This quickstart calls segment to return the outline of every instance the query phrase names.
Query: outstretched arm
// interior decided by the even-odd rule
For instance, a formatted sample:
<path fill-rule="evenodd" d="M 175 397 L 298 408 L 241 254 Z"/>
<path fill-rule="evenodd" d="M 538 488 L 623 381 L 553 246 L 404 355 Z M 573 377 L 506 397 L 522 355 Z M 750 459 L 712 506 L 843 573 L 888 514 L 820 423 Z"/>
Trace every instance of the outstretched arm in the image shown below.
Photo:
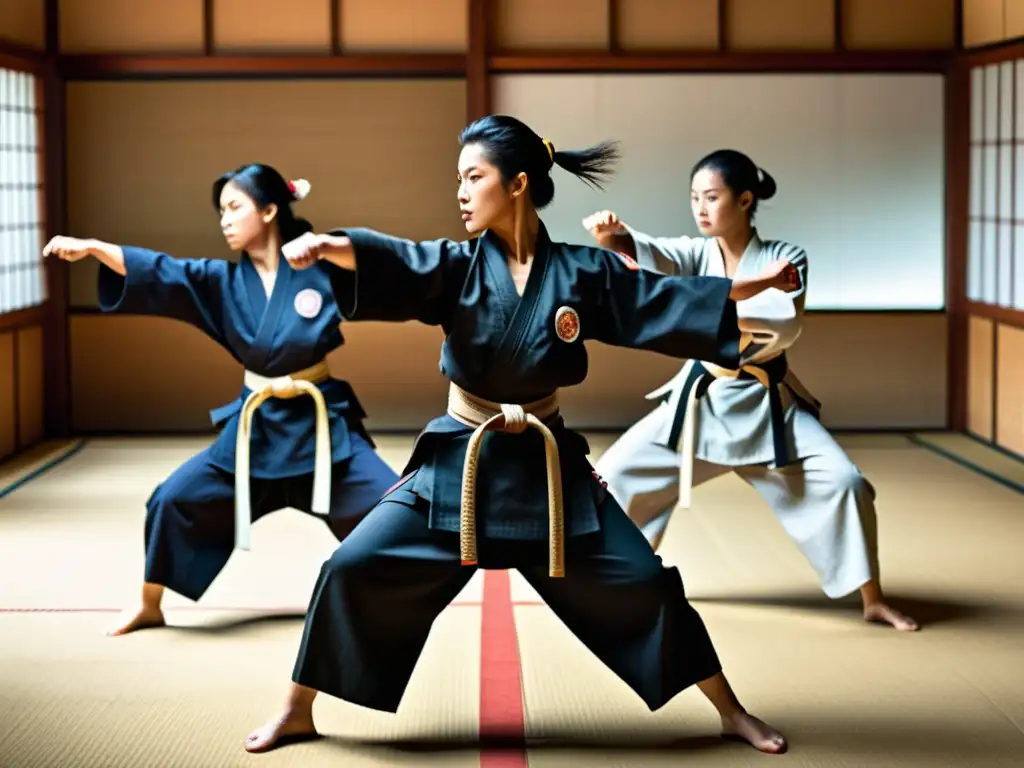
<path fill-rule="evenodd" d="M 600 247 L 622 253 L 635 260 L 642 268 L 669 275 L 684 276 L 693 276 L 698 273 L 697 262 L 701 240 L 685 236 L 671 237 L 653 237 L 629 226 L 612 211 L 602 211 L 585 218 L 582 224 L 595 239 Z"/>
<path fill-rule="evenodd" d="M 736 302 L 748 299 L 774 287 L 788 288 L 792 279 L 792 267 L 782 262 L 753 279 L 740 280 L 712 277 L 681 277 L 662 275 L 647 270 L 632 268 L 617 254 L 600 250 L 601 274 L 593 312 L 595 317 L 593 338 L 612 345 L 653 351 L 683 359 L 698 359 L 731 368 L 738 368 L 744 361 L 741 351 L 742 334 L 738 319 Z"/>
<path fill-rule="evenodd" d="M 394 322 L 417 320 L 429 325 L 444 325 L 453 308 L 462 285 L 460 265 L 466 265 L 470 253 L 468 244 L 444 239 L 420 242 L 394 237 L 370 229 L 352 228 L 321 234 L 308 233 L 286 245 L 282 251 L 293 267 L 302 268 L 318 262 L 328 271 L 338 308 L 346 320 L 372 320 Z"/>
<path fill-rule="evenodd" d="M 43 256 L 55 256 L 67 261 L 76 261 L 91 256 L 100 262 L 97 287 L 99 306 L 104 312 L 168 317 L 194 325 L 218 341 L 223 339 L 223 298 L 226 290 L 228 262 L 218 260 L 196 259 L 177 259 L 168 254 L 132 246 L 122 246 L 94 239 L 83 239 L 57 236 L 48 243 L 43 252 Z"/>

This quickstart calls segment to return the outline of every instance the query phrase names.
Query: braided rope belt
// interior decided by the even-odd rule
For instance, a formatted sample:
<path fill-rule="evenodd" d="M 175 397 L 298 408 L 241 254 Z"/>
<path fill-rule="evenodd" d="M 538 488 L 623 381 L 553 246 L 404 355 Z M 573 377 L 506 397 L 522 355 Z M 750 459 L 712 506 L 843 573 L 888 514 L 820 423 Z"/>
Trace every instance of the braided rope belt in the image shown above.
<path fill-rule="evenodd" d="M 479 452 L 486 432 L 500 432 L 520 434 L 531 428 L 540 432 L 544 439 L 546 463 L 549 517 L 549 576 L 564 577 L 564 510 L 558 445 L 554 435 L 544 422 L 558 414 L 559 409 L 556 395 L 522 405 L 494 403 L 474 396 L 452 383 L 449 392 L 448 414 L 462 423 L 475 428 L 468 445 L 463 468 L 460 521 L 460 552 L 463 565 L 477 565 L 476 504 L 475 495 L 479 461 Z"/>

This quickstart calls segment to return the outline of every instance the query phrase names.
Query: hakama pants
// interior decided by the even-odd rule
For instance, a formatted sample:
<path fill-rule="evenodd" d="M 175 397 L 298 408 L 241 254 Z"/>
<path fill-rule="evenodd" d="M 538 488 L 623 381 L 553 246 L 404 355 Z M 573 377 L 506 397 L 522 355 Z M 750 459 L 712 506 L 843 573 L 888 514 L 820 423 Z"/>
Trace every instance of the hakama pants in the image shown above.
<path fill-rule="evenodd" d="M 162 585 L 192 600 L 200 599 L 227 563 L 234 549 L 234 475 L 210 463 L 208 448 L 188 460 L 155 489 L 148 501 L 145 528 L 145 581 Z M 339 541 L 355 528 L 399 477 L 380 457 L 362 436 L 352 432 L 352 455 L 332 467 L 331 508 L 324 521 Z M 251 504 L 253 522 L 281 508 L 292 507 L 311 514 L 313 475 L 309 474 L 281 479 L 251 478 Z"/>
<path fill-rule="evenodd" d="M 428 527 L 429 503 L 402 485 L 371 512 L 324 564 L 313 593 L 292 681 L 357 705 L 388 712 L 396 712 L 435 619 L 473 577 L 477 567 L 461 565 L 458 534 L 434 531 Z M 655 711 L 682 690 L 721 671 L 721 665 L 702 619 L 687 601 L 678 569 L 667 567 L 609 494 L 599 506 L 600 531 L 566 539 L 566 576 L 549 578 L 547 541 L 478 539 L 479 568 L 518 569 L 571 632 Z"/>
<path fill-rule="evenodd" d="M 836 599 L 856 591 L 864 583 L 879 576 L 875 490 L 820 422 L 809 414 L 799 414 L 793 428 L 821 431 L 805 441 L 816 446 L 816 452 L 780 469 L 766 465 L 724 466 L 694 459 L 693 487 L 732 471 L 754 488 L 766 501 L 785 530 L 815 570 L 825 595 Z M 602 456 L 595 468 L 615 498 L 651 543 L 659 541 L 678 501 L 681 454 L 655 442 L 654 437 L 662 427 L 666 410 L 659 407 L 632 426 Z"/>

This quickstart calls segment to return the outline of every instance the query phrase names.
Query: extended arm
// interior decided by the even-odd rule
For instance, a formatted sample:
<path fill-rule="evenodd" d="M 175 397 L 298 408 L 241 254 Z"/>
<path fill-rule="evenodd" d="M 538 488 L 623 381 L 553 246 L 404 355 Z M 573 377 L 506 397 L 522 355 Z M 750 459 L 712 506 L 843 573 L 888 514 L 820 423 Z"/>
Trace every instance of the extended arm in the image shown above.
<path fill-rule="evenodd" d="M 624 254 L 635 260 L 642 268 L 669 275 L 692 276 L 698 274 L 698 261 L 704 240 L 684 236 L 672 237 L 654 237 L 632 228 L 611 211 L 602 211 L 584 219 L 584 226 L 595 239 L 600 247 Z"/>
<path fill-rule="evenodd" d="M 142 248 L 100 243 L 96 257 L 101 263 L 98 279 L 98 297 L 100 308 L 105 312 L 159 316 L 191 324 L 217 340 L 223 340 L 224 296 L 227 290 L 227 261 L 199 259 L 178 259 L 167 254 Z"/>
<path fill-rule="evenodd" d="M 55 255 L 71 262 L 91 255 L 100 262 L 97 286 L 99 305 L 104 312 L 161 316 L 190 323 L 219 341 L 223 339 L 223 303 L 227 285 L 228 263 L 220 260 L 176 259 L 167 254 L 132 246 L 122 246 L 93 239 L 85 240 L 57 235 L 44 249 L 44 255 Z"/>
<path fill-rule="evenodd" d="M 431 325 L 442 325 L 450 313 L 461 285 L 456 272 L 456 264 L 469 254 L 467 244 L 444 239 L 420 242 L 394 237 L 365 228 L 333 230 L 327 235 L 310 235 L 307 240 L 328 273 L 339 309 L 345 319 L 396 322 L 415 320 Z M 303 249 L 301 239 L 286 247 L 300 253 Z M 286 251 L 289 260 L 295 258 Z"/>
<path fill-rule="evenodd" d="M 698 275 L 697 261 L 702 240 L 685 236 L 669 237 L 657 237 L 649 235 L 623 224 L 624 234 L 616 236 L 620 240 L 628 239 L 632 246 L 632 255 L 641 267 L 664 274 L 686 277 Z"/>
<path fill-rule="evenodd" d="M 741 364 L 740 346 L 741 332 L 738 320 L 736 302 L 758 295 L 773 285 L 774 278 L 760 277 L 749 280 L 732 280 L 714 277 L 681 277 L 658 274 L 652 271 L 631 269 L 617 255 L 601 251 L 602 273 L 594 313 L 597 320 L 593 338 L 617 346 L 648 350 L 683 359 L 699 359 L 735 369 Z"/>

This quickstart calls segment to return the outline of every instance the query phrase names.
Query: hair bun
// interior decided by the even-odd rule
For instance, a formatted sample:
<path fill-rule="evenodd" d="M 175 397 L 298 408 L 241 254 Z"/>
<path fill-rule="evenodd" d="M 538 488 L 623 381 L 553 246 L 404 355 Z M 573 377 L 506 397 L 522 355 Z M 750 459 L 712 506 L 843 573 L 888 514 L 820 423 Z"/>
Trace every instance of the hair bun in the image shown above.
<path fill-rule="evenodd" d="M 289 190 L 296 201 L 300 201 L 306 198 L 310 192 L 311 186 L 307 180 L 303 179 L 296 179 L 294 180 L 288 180 L 287 185 Z"/>
<path fill-rule="evenodd" d="M 767 200 L 773 197 L 777 190 L 777 184 L 772 176 L 762 168 L 757 167 L 758 179 L 757 198 L 761 200 Z"/>

